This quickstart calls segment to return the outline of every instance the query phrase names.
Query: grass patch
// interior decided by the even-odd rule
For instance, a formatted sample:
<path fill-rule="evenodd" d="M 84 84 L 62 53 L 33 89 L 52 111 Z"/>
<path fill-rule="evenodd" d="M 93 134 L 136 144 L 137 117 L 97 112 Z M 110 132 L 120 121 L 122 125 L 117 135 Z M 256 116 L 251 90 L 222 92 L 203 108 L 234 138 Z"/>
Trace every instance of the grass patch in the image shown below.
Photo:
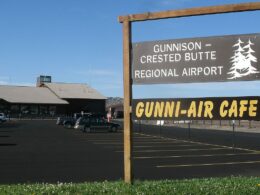
<path fill-rule="evenodd" d="M 103 194 L 128 195 L 132 194 L 141 195 L 154 195 L 163 194 L 167 195 L 171 194 L 186 195 L 199 195 L 197 194 L 210 195 L 214 194 L 221 195 L 243 195 L 260 194 L 260 178 L 252 177 L 229 177 L 225 178 L 211 178 L 203 179 L 171 180 L 149 181 L 135 181 L 133 185 L 126 185 L 123 181 L 111 182 L 106 182 L 80 183 L 76 184 L 72 183 L 43 184 L 28 184 L 6 185 L 0 185 L 0 195 L 11 195 L 15 194 L 23 195 L 50 194 L 62 194 L 60 195 L 69 194 Z"/>

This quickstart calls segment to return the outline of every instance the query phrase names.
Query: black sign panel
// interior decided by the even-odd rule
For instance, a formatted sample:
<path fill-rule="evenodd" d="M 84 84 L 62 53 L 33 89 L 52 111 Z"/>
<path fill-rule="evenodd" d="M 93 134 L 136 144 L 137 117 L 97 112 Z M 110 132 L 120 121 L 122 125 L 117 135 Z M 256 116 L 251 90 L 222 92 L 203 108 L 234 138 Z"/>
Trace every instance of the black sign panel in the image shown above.
<path fill-rule="evenodd" d="M 212 97 L 208 98 L 192 98 L 170 99 L 134 99 L 132 105 L 133 112 L 132 113 L 133 119 L 142 120 L 259 120 L 260 114 L 260 97 Z"/>
<path fill-rule="evenodd" d="M 132 74 L 134 84 L 152 84 L 175 83 L 208 82 L 231 81 L 260 80 L 260 34 L 250 34 L 246 35 L 238 35 L 215 37 L 170 40 L 133 43 L 133 70 Z"/>

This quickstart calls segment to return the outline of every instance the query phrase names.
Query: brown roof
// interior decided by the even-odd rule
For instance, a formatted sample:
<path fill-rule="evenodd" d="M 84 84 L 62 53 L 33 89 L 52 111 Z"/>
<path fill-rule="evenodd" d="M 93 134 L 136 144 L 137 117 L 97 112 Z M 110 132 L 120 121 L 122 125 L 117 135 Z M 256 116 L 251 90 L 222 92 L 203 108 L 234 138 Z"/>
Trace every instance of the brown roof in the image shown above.
<path fill-rule="evenodd" d="M 80 84 L 62 83 L 44 83 L 44 86 L 48 88 L 55 94 L 60 98 L 65 99 L 106 99 L 106 97 L 104 96 L 96 90 L 85 84 Z"/>
<path fill-rule="evenodd" d="M 25 86 L 10 86 L 0 85 L 0 99 L 2 99 L 8 102 L 13 103 L 23 103 L 42 104 L 68 104 L 68 102 L 59 98 L 48 89 L 46 88 L 33 87 Z"/>

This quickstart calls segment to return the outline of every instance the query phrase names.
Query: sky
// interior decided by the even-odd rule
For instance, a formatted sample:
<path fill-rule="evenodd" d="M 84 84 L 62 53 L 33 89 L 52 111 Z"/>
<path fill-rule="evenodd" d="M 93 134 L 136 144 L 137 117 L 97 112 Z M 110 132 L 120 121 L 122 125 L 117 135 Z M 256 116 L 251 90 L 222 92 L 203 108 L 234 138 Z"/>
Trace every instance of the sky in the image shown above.
<path fill-rule="evenodd" d="M 51 75 L 53 82 L 86 83 L 108 97 L 123 97 L 122 25 L 118 21 L 118 16 L 138 13 L 190 8 L 197 7 L 250 2 L 259 2 L 252 0 L 212 0 L 208 1 L 202 0 L 22 0 L 0 0 L 0 84 L 7 85 L 35 86 L 36 77 L 40 75 Z M 260 11 L 190 17 L 133 23 L 132 36 L 132 42 L 173 39 L 241 34 L 260 33 Z M 192 97 L 235 96 L 260 96 L 260 81 L 255 81 L 245 82 L 206 83 L 196 84 L 139 85 L 133 87 L 133 98 L 159 98 Z"/>

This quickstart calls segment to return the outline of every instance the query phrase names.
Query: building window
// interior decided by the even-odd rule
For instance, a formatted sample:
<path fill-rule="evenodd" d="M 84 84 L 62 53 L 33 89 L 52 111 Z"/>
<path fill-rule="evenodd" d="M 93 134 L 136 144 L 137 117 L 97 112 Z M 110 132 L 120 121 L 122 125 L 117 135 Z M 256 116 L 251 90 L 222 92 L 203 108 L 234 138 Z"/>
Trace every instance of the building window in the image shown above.
<path fill-rule="evenodd" d="M 31 114 L 33 115 L 37 115 L 39 111 L 38 108 L 38 106 L 36 105 L 31 105 Z"/>
<path fill-rule="evenodd" d="M 30 106 L 28 105 L 21 105 L 21 113 L 24 114 L 29 114 L 30 112 Z"/>
<path fill-rule="evenodd" d="M 11 113 L 18 114 L 20 110 L 19 109 L 19 105 L 11 105 L 10 109 L 11 111 Z"/>
<path fill-rule="evenodd" d="M 49 106 L 49 113 L 52 117 L 53 116 L 56 114 L 56 106 Z"/>
<path fill-rule="evenodd" d="M 8 109 L 7 105 L 1 104 L 0 105 L 0 112 L 7 112 L 8 110 Z"/>
<path fill-rule="evenodd" d="M 40 110 L 39 111 L 40 115 L 47 115 L 48 113 L 48 111 L 47 106 L 40 106 Z"/>

